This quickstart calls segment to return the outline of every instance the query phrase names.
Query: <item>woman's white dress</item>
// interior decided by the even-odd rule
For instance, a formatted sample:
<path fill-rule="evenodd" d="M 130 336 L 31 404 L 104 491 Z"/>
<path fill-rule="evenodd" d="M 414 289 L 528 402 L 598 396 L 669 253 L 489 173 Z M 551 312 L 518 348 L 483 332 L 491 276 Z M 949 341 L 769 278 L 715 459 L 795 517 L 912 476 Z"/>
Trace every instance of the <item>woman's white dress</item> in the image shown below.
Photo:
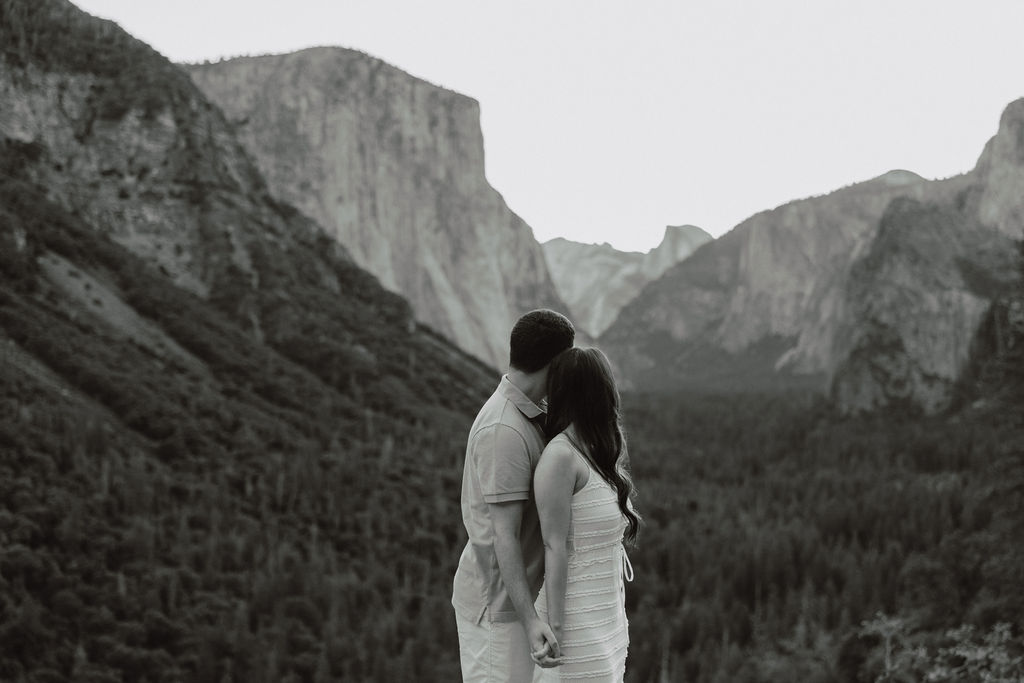
<path fill-rule="evenodd" d="M 560 666 L 548 669 L 535 668 L 534 683 L 571 680 L 619 682 L 623 680 L 629 639 L 624 597 L 624 580 L 632 580 L 632 570 L 622 544 L 626 523 L 619 507 L 615 491 L 586 460 L 564 435 L 559 435 L 588 466 L 590 473 L 587 484 L 573 495 L 571 503 L 571 520 L 568 538 L 568 565 L 564 620 L 560 651 L 563 662 Z M 547 621 L 546 587 L 542 587 L 535 605 L 540 618 Z"/>

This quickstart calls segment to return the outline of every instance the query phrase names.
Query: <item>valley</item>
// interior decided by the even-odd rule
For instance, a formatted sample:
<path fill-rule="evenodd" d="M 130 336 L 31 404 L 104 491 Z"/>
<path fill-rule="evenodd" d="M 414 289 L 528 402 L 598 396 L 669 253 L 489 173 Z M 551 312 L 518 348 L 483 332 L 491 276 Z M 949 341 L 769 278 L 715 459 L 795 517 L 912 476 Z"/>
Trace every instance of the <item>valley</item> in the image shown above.
<path fill-rule="evenodd" d="M 459 500 L 466 431 L 502 372 L 509 321 L 533 306 L 576 307 L 582 341 L 608 349 L 623 388 L 624 421 L 643 525 L 626 596 L 632 637 L 627 682 L 1019 681 L 1024 672 L 1021 538 L 1024 528 L 1024 99 L 1009 104 L 974 170 L 939 182 L 900 170 L 757 214 L 716 240 L 691 225 L 668 229 L 661 247 L 643 255 L 572 243 L 541 244 L 485 179 L 478 104 L 355 51 L 329 48 L 183 68 L 109 22 L 85 14 L 65 0 L 0 0 L 0 680 L 17 682 L 176 683 L 458 680 L 458 642 L 450 603 L 451 579 L 465 538 Z"/>

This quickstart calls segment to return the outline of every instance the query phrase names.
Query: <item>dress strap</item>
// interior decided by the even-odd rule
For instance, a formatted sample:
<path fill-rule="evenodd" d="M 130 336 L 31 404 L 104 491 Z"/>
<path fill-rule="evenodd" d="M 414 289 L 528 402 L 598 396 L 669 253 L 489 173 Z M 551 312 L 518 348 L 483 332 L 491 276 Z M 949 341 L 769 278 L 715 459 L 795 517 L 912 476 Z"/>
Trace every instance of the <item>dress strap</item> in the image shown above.
<path fill-rule="evenodd" d="M 622 559 L 622 575 L 626 582 L 633 582 L 634 576 L 633 567 L 623 546 L 621 555 Z"/>
<path fill-rule="evenodd" d="M 583 462 L 588 472 L 588 476 L 587 483 L 580 489 L 581 491 L 588 485 L 595 481 L 595 476 L 599 480 L 604 480 L 589 459 L 582 450 L 568 434 L 563 432 L 555 437 L 563 436 L 565 440 L 578 459 Z"/>

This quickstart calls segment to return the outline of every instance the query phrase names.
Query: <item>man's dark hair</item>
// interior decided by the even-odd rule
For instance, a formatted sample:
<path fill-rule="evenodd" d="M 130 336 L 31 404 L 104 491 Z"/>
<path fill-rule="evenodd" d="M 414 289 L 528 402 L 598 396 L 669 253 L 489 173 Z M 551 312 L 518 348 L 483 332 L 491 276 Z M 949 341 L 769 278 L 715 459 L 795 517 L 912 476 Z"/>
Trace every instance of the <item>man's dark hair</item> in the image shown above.
<path fill-rule="evenodd" d="M 510 343 L 510 367 L 528 373 L 537 372 L 549 364 L 553 358 L 563 351 L 574 346 L 575 330 L 572 324 L 564 315 L 548 309 L 538 309 L 529 312 L 518 319 L 512 329 Z"/>

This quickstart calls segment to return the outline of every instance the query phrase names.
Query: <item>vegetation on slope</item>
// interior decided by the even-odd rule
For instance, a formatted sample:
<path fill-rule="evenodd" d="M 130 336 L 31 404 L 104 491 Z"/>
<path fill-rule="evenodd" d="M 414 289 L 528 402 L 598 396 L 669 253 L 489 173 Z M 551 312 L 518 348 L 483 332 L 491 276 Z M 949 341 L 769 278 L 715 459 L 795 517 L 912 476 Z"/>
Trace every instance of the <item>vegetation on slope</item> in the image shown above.
<path fill-rule="evenodd" d="M 4 222 L 0 322 L 4 331 L 0 415 L 0 677 L 13 680 L 204 681 L 448 680 L 457 676 L 457 642 L 448 602 L 452 572 L 464 539 L 457 507 L 461 456 L 468 421 L 489 387 L 453 371 L 404 387 L 439 365 L 436 357 L 409 374 L 396 358 L 434 352 L 413 342 L 378 374 L 321 373 L 316 353 L 287 355 L 253 340 L 230 315 L 172 287 L 161 275 L 10 178 L 2 189 Z M 813 401 L 726 397 L 627 397 L 631 451 L 647 524 L 632 557 L 638 576 L 627 592 L 631 623 L 630 680 L 830 681 L 919 680 L 928 672 L 953 672 L 936 680 L 976 680 L 1002 656 L 1013 666 L 1024 609 L 1018 587 L 1024 559 L 1010 539 L 1021 537 L 1024 438 L 1019 373 L 986 373 L 984 407 L 929 421 L 891 415 L 839 420 Z M 37 256 L 52 250 L 116 287 L 133 306 L 203 362 L 204 371 L 188 370 L 123 337 L 60 293 L 38 265 Z M 369 346 L 404 337 L 385 317 Z M 1004 340 L 1003 354 L 978 363 L 1006 363 L 1022 342 Z M 476 388 L 473 397 L 436 389 L 444 382 Z M 371 408 L 374 395 L 391 398 Z"/>
<path fill-rule="evenodd" d="M 0 387 L 3 403 L 0 419 L 0 679 L 13 680 L 222 681 L 226 673 L 239 680 L 362 680 L 399 678 L 389 667 L 408 667 L 441 640 L 454 642 L 454 625 L 434 617 L 447 612 L 445 589 L 458 557 L 458 466 L 471 413 L 491 389 L 492 372 L 413 324 L 403 301 L 381 289 L 373 278 L 315 243 L 287 257 L 275 254 L 261 290 L 236 290 L 261 310 L 266 343 L 257 343 L 228 288 L 208 303 L 176 288 L 164 276 L 55 205 L 36 188 L 7 175 L 0 183 L 3 222 L 0 267 Z M 61 291 L 39 264 L 51 252 L 120 293 L 124 301 L 199 361 L 199 369 L 127 337 Z M 328 295 L 319 282 L 286 272 L 298 263 L 330 269 L 342 292 Z M 427 678 L 450 678 L 451 660 L 417 666 Z M 407 642 L 403 658 L 378 649 L 385 642 Z"/>
<path fill-rule="evenodd" d="M 1024 532 L 1024 513 L 1019 502 L 1024 485 L 1024 423 L 1017 412 L 924 419 L 886 414 L 841 421 L 808 400 L 776 401 L 706 396 L 671 399 L 633 396 L 629 413 L 635 468 L 648 523 L 632 559 L 638 577 L 628 594 L 631 608 L 631 680 L 727 681 L 872 681 L 886 673 L 877 619 L 892 618 L 899 626 L 901 652 L 926 651 L 916 663 L 903 662 L 908 678 L 879 680 L 916 680 L 943 663 L 939 650 L 953 644 L 945 632 L 968 623 L 979 637 L 1003 623 L 1020 635 L 1024 607 L 1018 586 L 1024 555 L 1010 540 Z M 952 676 L 933 680 L 976 680 Z"/>
<path fill-rule="evenodd" d="M 630 680 L 731 681 L 1017 681 L 1024 677 L 1024 599 L 1019 591 L 1024 570 L 1024 551 L 1015 540 L 1024 536 L 1024 243 L 1020 244 L 1017 285 L 999 295 L 977 337 L 972 365 L 959 387 L 957 408 L 947 414 L 923 419 L 914 410 L 840 419 L 816 399 L 743 396 L 631 396 L 628 415 L 634 466 L 648 523 L 632 561 L 639 577 L 628 594 L 632 631 Z"/>
<path fill-rule="evenodd" d="M 130 110 L 137 109 L 149 117 L 174 103 L 186 103 L 194 89 L 187 75 L 175 67 L 146 44 L 132 37 L 111 21 L 89 16 L 66 0 L 0 0 L 0 59 L 17 68 L 32 66 L 48 71 L 94 75 L 101 79 L 92 92 L 100 119 L 119 119 Z"/>

